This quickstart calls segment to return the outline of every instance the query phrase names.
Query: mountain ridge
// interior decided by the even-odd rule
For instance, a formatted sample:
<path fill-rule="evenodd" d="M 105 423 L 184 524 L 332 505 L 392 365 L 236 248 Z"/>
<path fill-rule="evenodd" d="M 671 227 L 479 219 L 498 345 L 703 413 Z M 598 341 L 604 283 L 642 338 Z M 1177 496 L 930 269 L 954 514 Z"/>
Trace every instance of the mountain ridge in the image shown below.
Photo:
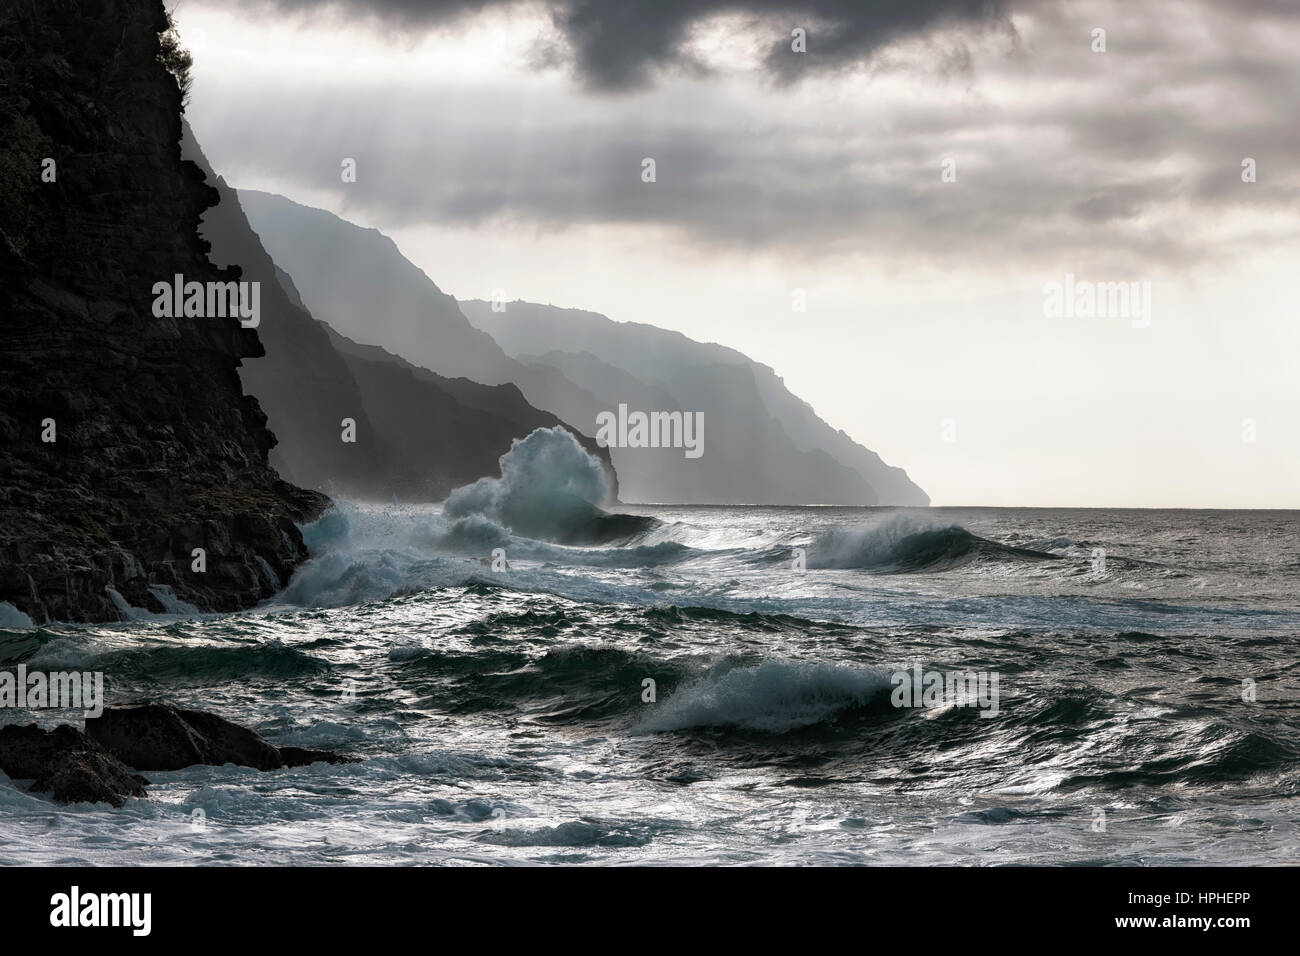
<path fill-rule="evenodd" d="M 291 275 L 268 251 L 243 210 L 242 196 L 212 169 L 187 124 L 183 149 L 202 169 L 223 200 L 203 217 L 203 234 L 211 244 L 210 258 L 219 263 L 240 263 L 246 278 L 261 282 L 265 354 L 245 364 L 240 374 L 248 391 L 259 397 L 280 440 L 272 463 L 296 482 L 337 495 L 366 500 L 439 501 L 454 488 L 494 474 L 512 440 L 525 438 L 535 428 L 563 425 L 583 441 L 583 436 L 556 416 L 530 406 L 515 386 L 487 386 L 468 381 L 455 382 L 425 371 L 377 347 L 368 352 L 312 313 Z M 601 459 L 616 495 L 617 475 L 607 453 L 588 438 L 587 449 Z M 349 443 L 341 439 L 344 418 L 356 423 Z M 480 342 L 496 346 L 485 333 L 472 330 Z"/>
<path fill-rule="evenodd" d="M 462 300 L 461 312 L 472 322 L 490 333 L 508 354 L 531 356 L 570 349 L 557 348 L 561 342 L 575 341 L 604 362 L 629 370 L 635 365 L 642 381 L 657 381 L 681 400 L 680 390 L 691 385 L 682 381 L 681 370 L 710 364 L 745 365 L 755 372 L 755 388 L 764 406 L 801 452 L 824 451 L 839 463 L 859 473 L 872 489 L 874 501 L 797 502 L 928 506 L 929 498 L 901 469 L 884 463 L 881 457 L 823 421 L 809 403 L 790 392 L 775 370 L 732 347 L 713 342 L 698 342 L 680 332 L 640 322 L 620 322 L 590 310 L 541 305 L 520 300 L 495 308 L 484 300 Z"/>
<path fill-rule="evenodd" d="M 541 316 L 551 333 L 513 334 L 510 324 L 523 309 L 533 319 L 542 307 L 517 301 L 498 314 L 481 301 L 459 302 L 436 285 L 425 270 L 406 260 L 390 236 L 278 195 L 252 190 L 239 192 L 248 215 L 273 257 L 289 272 L 312 313 L 355 343 L 379 347 L 415 365 L 447 377 L 461 376 L 491 384 L 514 383 L 531 405 L 549 411 L 584 435 L 595 436 L 599 416 L 630 398 L 703 413 L 710 431 L 703 460 L 665 454 L 663 449 L 609 448 L 625 500 L 671 503 L 733 503 L 741 500 L 763 504 L 925 505 L 929 498 L 900 470 L 821 420 L 807 403 L 790 393 L 775 371 L 726 345 L 696 342 L 679 332 L 637 323 L 620 323 L 586 310 L 548 310 L 587 317 L 577 331 L 556 328 L 555 314 Z M 585 349 L 601 368 L 575 355 L 594 326 L 601 343 Z M 732 383 L 732 392 L 717 387 L 722 378 Z M 610 385 L 621 374 L 624 387 Z M 643 374 L 649 360 L 655 374 Z"/>

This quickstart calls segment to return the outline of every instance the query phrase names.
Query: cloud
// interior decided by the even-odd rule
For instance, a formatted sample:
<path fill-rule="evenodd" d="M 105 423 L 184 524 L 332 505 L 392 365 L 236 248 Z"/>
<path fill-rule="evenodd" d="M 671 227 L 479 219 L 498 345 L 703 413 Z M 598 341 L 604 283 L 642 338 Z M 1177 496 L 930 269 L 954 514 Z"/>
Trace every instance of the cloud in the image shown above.
<path fill-rule="evenodd" d="M 520 75 L 458 86 L 452 96 L 413 80 L 398 87 L 330 80 L 299 84 L 245 71 L 213 71 L 199 83 L 191 113 L 213 162 L 237 185 L 293 184 L 309 195 L 333 194 L 343 214 L 391 228 L 427 223 L 451 229 L 527 228 L 543 233 L 587 226 L 650 227 L 685 246 L 723 251 L 763 249 L 787 257 L 851 254 L 951 268 L 1037 268 L 1169 273 L 1251 253 L 1253 237 L 1270 242 L 1299 232 L 1300 175 L 1286 159 L 1300 149 L 1300 127 L 1281 120 L 1300 93 L 1296 22 L 1262 1 L 1256 19 L 1205 2 L 1174 23 L 1147 8 L 1103 3 L 1081 14 L 1053 4 L 1017 5 L 1014 31 L 971 32 L 958 4 L 925 6 L 949 25 L 889 43 L 866 74 L 821 76 L 775 91 L 741 78 L 702 82 L 697 74 L 666 77 L 634 98 L 583 95 L 562 83 L 533 83 Z M 639 21 L 646 7 L 629 2 L 621 15 L 590 10 L 584 2 L 556 12 L 588 23 L 590 37 L 566 21 L 567 36 L 591 47 L 587 70 L 606 87 L 634 81 L 630 71 L 668 62 L 689 13 L 670 3 L 663 21 Z M 491 6 L 481 3 L 381 3 L 392 23 L 424 24 Z M 901 19 L 833 47 L 838 64 L 915 20 Z M 603 68 L 591 58 L 608 55 L 634 32 L 636 53 Z M 356 183 L 340 185 L 337 162 L 355 156 L 362 170 Z M 1093 23 L 1106 23 L 1110 53 L 1090 52 Z M 1239 175 L 1243 156 L 1258 160 L 1259 180 L 1246 185 Z M 657 183 L 641 182 L 643 158 L 656 159 Z M 956 160 L 957 182 L 941 182 L 941 163 Z M 819 4 L 825 22 L 834 22 L 839 4 Z M 308 0 L 272 0 L 281 6 L 314 7 Z"/>
<path fill-rule="evenodd" d="M 1001 0 L 241 0 L 246 7 L 305 16 L 335 15 L 378 25 L 387 30 L 410 33 L 446 25 L 493 8 L 543 6 L 565 42 L 572 66 L 587 87 L 607 91 L 638 89 L 652 85 L 656 77 L 678 72 L 697 73 L 707 68 L 692 51 L 689 41 L 692 28 L 722 14 L 749 19 L 768 40 L 766 62 L 774 78 L 788 82 L 810 73 L 819 73 L 865 62 L 886 44 L 940 25 L 962 23 L 974 26 L 1007 25 Z M 806 31 L 806 51 L 795 53 L 790 35 L 796 27 Z M 556 50 L 543 47 L 538 57 L 538 65 L 554 63 Z"/>

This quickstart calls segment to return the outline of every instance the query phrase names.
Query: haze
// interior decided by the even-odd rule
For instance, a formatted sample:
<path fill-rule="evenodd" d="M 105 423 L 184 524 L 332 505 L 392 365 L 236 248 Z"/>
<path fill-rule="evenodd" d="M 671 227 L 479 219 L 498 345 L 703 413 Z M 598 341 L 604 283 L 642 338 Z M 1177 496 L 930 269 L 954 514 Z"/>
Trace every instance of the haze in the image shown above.
<path fill-rule="evenodd" d="M 1300 96 L 1300 9 L 1281 3 L 919 3 L 893 22 L 872 4 L 726 4 L 568 3 L 213 3 L 185 0 L 174 13 L 196 63 L 189 118 L 213 165 L 234 186 L 277 192 L 386 232 L 441 288 L 464 300 L 494 296 L 582 308 L 732 346 L 769 365 L 826 420 L 906 471 L 940 505 L 1199 507 L 1300 507 L 1294 291 L 1298 241 L 1295 103 Z M 1152 283 L 1150 323 L 1123 317 L 1047 317 L 1043 287 L 1071 275 L 1081 281 Z M 794 27 L 807 30 L 807 54 L 789 50 Z M 342 158 L 357 160 L 357 182 L 340 181 Z M 655 159 L 656 182 L 642 182 L 643 158 Z M 1254 159 L 1255 182 L 1243 182 L 1243 160 Z M 1106 52 L 1094 52 L 1096 28 L 1105 29 Z"/>

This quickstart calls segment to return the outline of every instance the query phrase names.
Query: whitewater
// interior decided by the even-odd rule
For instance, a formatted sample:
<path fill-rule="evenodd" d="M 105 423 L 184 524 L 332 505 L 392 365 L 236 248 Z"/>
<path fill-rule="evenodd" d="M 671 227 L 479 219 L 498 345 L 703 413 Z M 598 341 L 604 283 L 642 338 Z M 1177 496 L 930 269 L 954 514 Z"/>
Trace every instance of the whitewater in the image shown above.
<path fill-rule="evenodd" d="M 150 698 L 216 712 L 285 745 L 337 749 L 360 760 L 264 772 L 232 765 L 150 773 L 150 795 L 115 810 L 102 805 L 57 806 L 0 775 L 0 862 L 7 864 L 969 864 L 1257 864 L 1294 862 L 1300 769 L 1299 514 L 1292 512 L 613 506 L 601 467 L 561 431 L 537 431 L 502 458 L 502 477 L 484 479 L 431 506 L 341 502 L 303 531 L 313 555 L 265 606 L 238 614 L 202 614 L 167 593 L 164 616 L 121 606 L 121 624 L 33 626 L 0 606 L 0 667 L 103 672 L 109 705 Z M 971 707 L 898 708 L 891 703 L 892 675 L 910 668 L 998 674 L 1000 712 L 988 720 Z M 0 721 L 80 724 L 78 713 L 8 711 Z"/>

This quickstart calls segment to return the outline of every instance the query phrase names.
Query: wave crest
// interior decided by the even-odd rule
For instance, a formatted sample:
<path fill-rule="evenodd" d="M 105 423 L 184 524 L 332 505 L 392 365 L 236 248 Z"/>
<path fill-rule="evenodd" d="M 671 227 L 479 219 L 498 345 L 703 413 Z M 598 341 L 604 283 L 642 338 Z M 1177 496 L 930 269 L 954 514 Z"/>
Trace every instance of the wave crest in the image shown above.
<path fill-rule="evenodd" d="M 561 543 L 595 543 L 633 535 L 652 527 L 655 520 L 641 516 L 609 514 L 601 508 L 610 499 L 610 488 L 602 464 L 582 447 L 570 432 L 561 426 L 536 429 L 525 438 L 513 441 L 510 450 L 499 459 L 501 478 L 486 477 L 452 491 L 444 506 L 444 516 L 453 521 L 478 522 L 476 533 L 481 534 L 484 519 L 518 535 Z"/>
<path fill-rule="evenodd" d="M 886 572 L 904 572 L 924 570 L 942 570 L 960 566 L 980 558 L 996 560 L 1055 560 L 1057 556 L 1043 552 L 1005 545 L 978 536 L 958 525 L 938 525 L 928 518 L 895 512 L 872 522 L 851 528 L 834 528 L 818 536 L 808 548 L 808 567 L 823 569 L 856 569 Z"/>
<path fill-rule="evenodd" d="M 822 663 L 787 662 L 770 660 L 754 666 L 739 666 L 717 669 L 702 678 L 678 688 L 668 700 L 656 705 L 654 712 L 634 728 L 639 733 L 674 731 L 700 727 L 724 727 L 778 734 L 828 721 L 840 712 L 864 707 L 872 703 L 887 701 L 891 688 L 889 677 L 881 671 Z"/>

